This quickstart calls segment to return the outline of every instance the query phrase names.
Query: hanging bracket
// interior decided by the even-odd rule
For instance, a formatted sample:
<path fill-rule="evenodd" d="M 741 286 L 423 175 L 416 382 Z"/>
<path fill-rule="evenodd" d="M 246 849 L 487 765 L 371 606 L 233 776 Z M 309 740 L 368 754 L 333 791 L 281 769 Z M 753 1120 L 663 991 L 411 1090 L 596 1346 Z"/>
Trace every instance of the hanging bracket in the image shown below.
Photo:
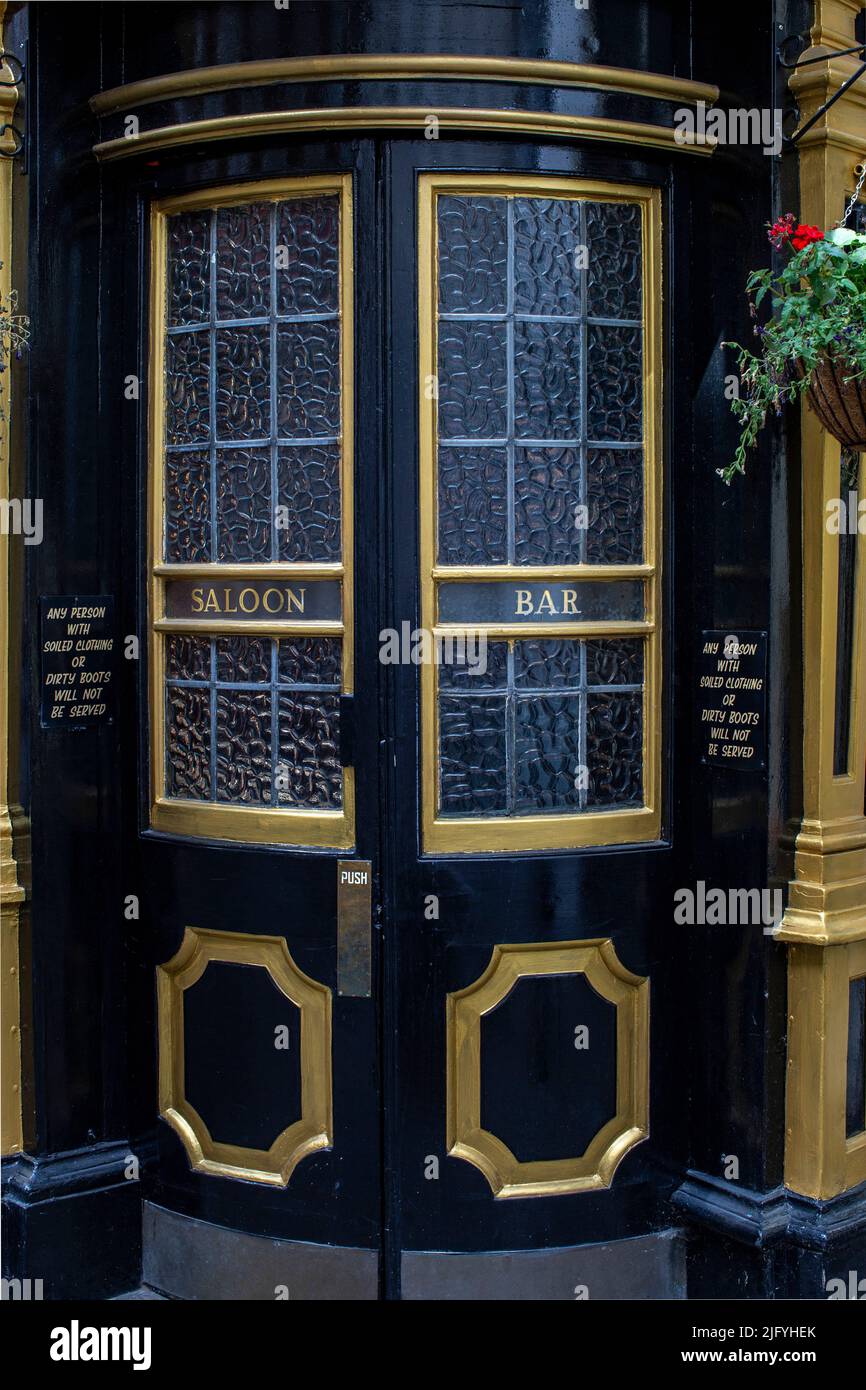
<path fill-rule="evenodd" d="M 11 75 L 10 79 L 0 79 L 0 89 L 16 88 L 24 81 L 25 69 L 23 62 L 14 54 L 0 49 L 0 69 L 4 66 L 8 69 Z M 2 123 L 0 127 L 0 143 L 7 134 L 11 133 L 14 143 L 11 148 L 0 148 L 0 157 L 8 159 L 14 159 L 23 151 L 25 141 L 23 133 L 20 128 L 11 123 Z"/>

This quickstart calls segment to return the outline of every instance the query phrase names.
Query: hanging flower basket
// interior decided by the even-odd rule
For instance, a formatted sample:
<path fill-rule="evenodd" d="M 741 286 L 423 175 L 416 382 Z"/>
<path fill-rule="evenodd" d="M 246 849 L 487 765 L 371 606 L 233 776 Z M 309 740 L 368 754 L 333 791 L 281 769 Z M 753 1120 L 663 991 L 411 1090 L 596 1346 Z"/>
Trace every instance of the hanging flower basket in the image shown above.
<path fill-rule="evenodd" d="M 825 430 L 844 446 L 859 452 L 866 451 L 866 377 L 853 377 L 854 365 L 828 357 L 812 371 L 808 387 L 808 402 Z"/>
<path fill-rule="evenodd" d="M 843 445 L 855 451 L 866 451 L 866 236 L 841 225 L 825 233 L 817 227 L 798 224 L 790 213 L 768 228 L 769 241 L 777 250 L 787 250 L 789 259 L 779 271 L 761 270 L 749 275 L 747 290 L 757 346 L 755 353 L 736 343 L 739 367 L 739 395 L 730 402 L 741 427 L 741 438 L 732 463 L 718 472 L 728 484 L 737 472 L 745 472 L 745 461 L 770 413 L 780 416 L 784 407 L 805 395 L 822 426 Z M 772 312 L 766 323 L 757 322 L 759 306 L 769 294 Z"/>

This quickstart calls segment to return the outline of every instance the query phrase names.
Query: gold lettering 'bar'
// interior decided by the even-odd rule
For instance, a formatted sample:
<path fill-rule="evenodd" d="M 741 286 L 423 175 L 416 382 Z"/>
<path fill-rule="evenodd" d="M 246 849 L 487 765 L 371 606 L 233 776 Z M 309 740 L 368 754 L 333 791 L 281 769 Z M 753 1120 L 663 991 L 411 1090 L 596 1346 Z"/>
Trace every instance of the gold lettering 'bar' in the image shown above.
<path fill-rule="evenodd" d="M 513 581 L 441 583 L 438 590 L 438 614 L 440 624 L 484 624 L 528 620 L 554 623 L 564 618 L 575 621 L 596 622 L 640 621 L 646 616 L 642 580 L 625 579 L 600 582 L 590 581 L 521 582 Z"/>
<path fill-rule="evenodd" d="M 338 580 L 319 580 L 277 581 L 228 579 L 210 582 L 185 579 L 167 581 L 165 585 L 165 617 L 172 619 L 229 619 L 237 621 L 286 620 L 293 622 L 308 621 L 312 623 L 341 620 L 341 586 Z"/>

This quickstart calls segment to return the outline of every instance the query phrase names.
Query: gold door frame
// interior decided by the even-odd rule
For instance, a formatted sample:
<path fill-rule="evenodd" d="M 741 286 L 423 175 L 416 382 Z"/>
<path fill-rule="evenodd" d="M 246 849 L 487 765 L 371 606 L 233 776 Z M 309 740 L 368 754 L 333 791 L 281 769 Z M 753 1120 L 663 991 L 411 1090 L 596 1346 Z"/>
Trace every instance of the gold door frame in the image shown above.
<path fill-rule="evenodd" d="M 148 610 L 151 797 L 151 828 L 176 834 L 247 842 L 348 849 L 354 845 L 355 805 L 354 768 L 343 767 L 343 805 L 340 811 L 242 806 L 168 798 L 165 793 L 165 706 L 164 635 L 170 633 L 287 637 L 295 635 L 340 635 L 343 643 L 342 691 L 351 695 L 354 682 L 354 446 L 354 331 L 352 174 L 347 173 L 242 183 L 206 189 L 154 202 L 151 211 L 149 482 L 149 595 Z M 297 562 L 171 564 L 164 561 L 161 542 L 164 514 L 164 451 L 167 264 L 167 220 L 174 213 L 238 205 L 249 199 L 274 202 L 302 194 L 336 194 L 340 201 L 339 285 L 341 412 L 341 563 L 317 564 Z M 215 621 L 167 618 L 164 611 L 167 578 L 339 579 L 342 586 L 342 621 L 336 622 Z"/>
<path fill-rule="evenodd" d="M 439 637 L 471 630 L 465 625 L 438 626 L 437 584 L 453 580 L 568 578 L 600 582 L 628 578 L 642 579 L 646 593 L 643 621 L 500 624 L 475 623 L 470 628 L 492 638 L 633 635 L 645 638 L 643 722 L 643 807 L 556 815 L 505 817 L 438 817 L 439 746 L 435 667 L 428 663 L 421 667 L 422 835 L 424 852 L 476 852 L 480 850 L 544 850 L 649 841 L 659 838 L 661 823 L 661 497 L 662 475 L 661 200 L 660 189 L 557 176 L 497 174 L 421 174 L 419 181 L 419 392 L 421 628 Z M 642 564 L 533 567 L 513 565 L 439 567 L 436 562 L 437 508 L 437 401 L 428 397 L 426 383 L 437 375 L 437 327 L 438 251 L 436 229 L 436 199 L 442 194 L 457 192 L 505 197 L 532 196 L 637 204 L 641 207 L 642 258 L 644 559 Z"/>

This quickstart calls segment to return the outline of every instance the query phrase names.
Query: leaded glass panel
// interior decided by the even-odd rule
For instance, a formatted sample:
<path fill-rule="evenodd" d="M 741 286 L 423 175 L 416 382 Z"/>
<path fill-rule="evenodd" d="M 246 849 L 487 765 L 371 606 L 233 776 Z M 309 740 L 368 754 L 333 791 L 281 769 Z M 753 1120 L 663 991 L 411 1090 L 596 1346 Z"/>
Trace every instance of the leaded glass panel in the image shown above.
<path fill-rule="evenodd" d="M 638 638 L 536 639 L 487 642 L 485 667 L 441 665 L 439 684 L 439 815 L 499 817 L 579 812 L 604 806 L 641 806 L 643 793 L 643 722 L 644 640 Z"/>
<path fill-rule="evenodd" d="M 343 559 L 343 417 L 341 293 L 341 193 L 306 192 L 169 215 L 166 220 L 165 405 L 163 444 L 163 523 L 156 560 L 171 565 L 338 565 Z M 199 599 L 190 616 L 233 614 L 226 633 L 156 635 L 163 645 L 164 796 L 225 807 L 343 810 L 345 776 L 340 755 L 340 702 L 343 685 L 343 642 L 340 636 L 289 634 L 246 635 L 236 630 L 244 613 L 236 570 L 206 609 Z M 282 612 L 272 602 L 291 578 L 295 598 L 304 586 L 303 572 L 276 571 L 270 590 L 261 569 L 247 580 L 268 615 Z M 285 612 L 306 622 L 300 606 Z"/>
<path fill-rule="evenodd" d="M 165 367 L 165 480 L 166 514 L 163 557 L 169 563 L 290 561 L 337 562 L 341 557 L 341 334 L 339 318 L 339 195 L 322 194 L 174 215 L 168 219 L 167 333 Z"/>
<path fill-rule="evenodd" d="M 438 198 L 438 357 L 437 562 L 442 565 L 493 564 L 535 565 L 641 563 L 644 548 L 642 267 L 641 210 L 637 204 L 561 199 L 452 194 Z"/>
<path fill-rule="evenodd" d="M 301 808 L 340 809 L 343 797 L 343 770 L 339 754 L 342 641 L 334 637 L 171 636 L 166 639 L 167 788 L 169 796 L 223 803 Z"/>

